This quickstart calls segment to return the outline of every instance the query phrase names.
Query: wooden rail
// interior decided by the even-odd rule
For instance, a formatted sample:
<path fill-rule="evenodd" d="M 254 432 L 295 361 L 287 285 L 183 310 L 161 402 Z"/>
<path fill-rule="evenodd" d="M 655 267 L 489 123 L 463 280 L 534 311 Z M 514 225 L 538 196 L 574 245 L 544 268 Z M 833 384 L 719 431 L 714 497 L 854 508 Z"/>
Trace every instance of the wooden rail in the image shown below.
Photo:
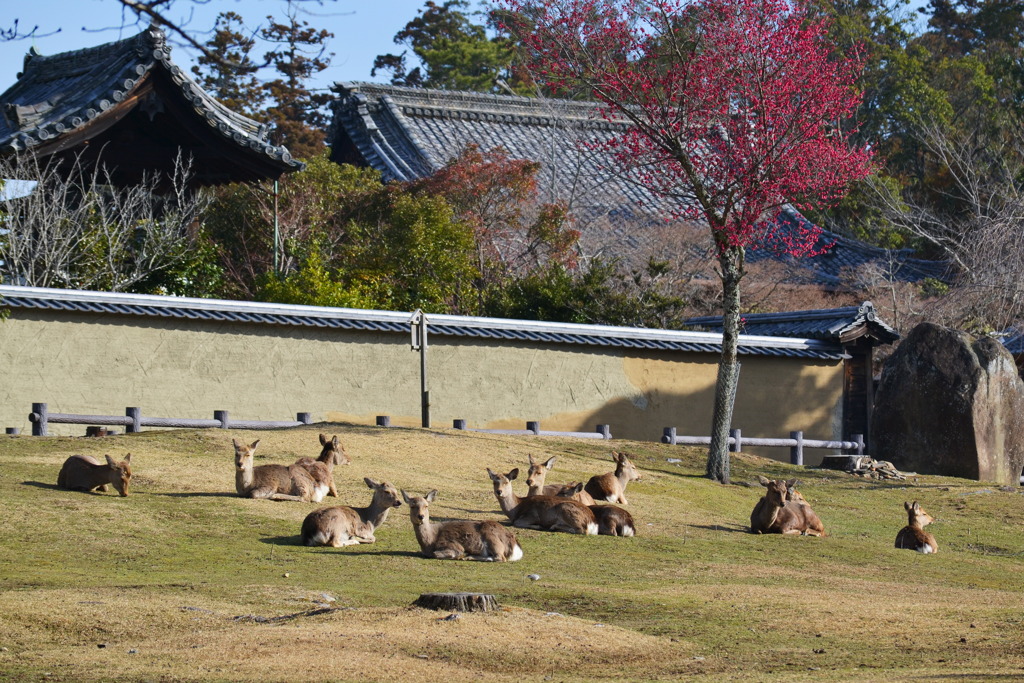
<path fill-rule="evenodd" d="M 55 413 L 49 412 L 47 403 L 33 403 L 28 419 L 32 424 L 32 436 L 47 436 L 48 424 L 74 424 L 124 426 L 127 433 L 137 433 L 144 427 L 186 428 L 255 429 L 286 428 L 312 424 L 311 413 L 298 413 L 295 421 L 230 420 L 228 410 L 215 410 L 213 419 L 196 419 L 144 417 L 139 407 L 127 407 L 125 416 Z"/>

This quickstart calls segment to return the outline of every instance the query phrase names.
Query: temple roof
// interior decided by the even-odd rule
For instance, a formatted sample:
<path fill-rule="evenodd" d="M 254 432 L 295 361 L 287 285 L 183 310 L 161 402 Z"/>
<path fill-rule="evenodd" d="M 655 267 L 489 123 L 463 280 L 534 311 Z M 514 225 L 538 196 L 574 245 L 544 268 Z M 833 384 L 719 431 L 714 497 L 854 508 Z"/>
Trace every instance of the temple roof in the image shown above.
<path fill-rule="evenodd" d="M 879 318 L 872 302 L 866 301 L 859 306 L 855 306 L 776 313 L 748 314 L 741 317 L 741 333 L 768 336 L 800 337 L 838 343 L 847 343 L 866 335 L 884 344 L 890 344 L 901 337 L 894 329 Z M 687 327 L 712 331 L 719 331 L 723 328 L 721 315 L 687 319 L 684 323 Z"/>
<path fill-rule="evenodd" d="M 136 182 L 143 172 L 169 172 L 179 149 L 192 156 L 196 185 L 275 178 L 303 167 L 284 147 L 270 143 L 267 126 L 227 109 L 200 88 L 182 69 L 171 61 L 171 50 L 162 31 L 152 27 L 136 36 L 94 47 L 44 57 L 33 49 L 25 56 L 24 68 L 16 83 L 0 95 L 0 154 L 33 151 L 39 156 L 76 155 L 91 163 L 100 155 L 119 183 Z"/>
<path fill-rule="evenodd" d="M 413 180 L 432 174 L 471 144 L 485 150 L 501 146 L 511 157 L 539 162 L 542 168 L 538 179 L 543 201 L 565 200 L 576 217 L 583 220 L 583 240 L 614 243 L 613 254 L 620 257 L 645 242 L 640 232 L 662 230 L 667 217 L 673 215 L 674 201 L 652 193 L 612 171 L 615 166 L 606 154 L 585 143 L 608 140 L 624 129 L 626 123 L 604 119 L 597 104 L 502 95 L 411 88 L 369 83 L 336 83 L 333 116 L 328 138 L 335 161 L 376 168 L 386 180 Z M 927 277 L 944 278 L 947 264 L 914 258 L 909 250 L 893 251 L 881 249 L 825 230 L 819 246 L 833 245 L 820 256 L 800 260 L 800 275 L 790 281 L 833 287 L 841 283 L 841 271 L 875 263 L 901 281 L 917 281 Z M 787 208 L 780 217 L 783 233 L 806 221 L 797 211 Z M 748 251 L 748 262 L 770 259 L 787 260 L 778 249 Z"/>

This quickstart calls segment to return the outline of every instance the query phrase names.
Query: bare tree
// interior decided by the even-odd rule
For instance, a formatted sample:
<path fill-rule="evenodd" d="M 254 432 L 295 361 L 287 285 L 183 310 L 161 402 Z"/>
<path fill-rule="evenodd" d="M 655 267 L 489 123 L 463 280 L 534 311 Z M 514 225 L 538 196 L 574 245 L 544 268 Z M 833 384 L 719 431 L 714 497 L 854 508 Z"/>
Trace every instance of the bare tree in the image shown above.
<path fill-rule="evenodd" d="M 927 317 L 938 322 L 978 332 L 1001 330 L 1024 318 L 1024 198 L 1019 180 L 1024 176 L 1024 136 L 1015 128 L 1005 128 L 993 134 L 977 130 L 960 131 L 930 123 L 921 130 L 920 137 L 932 163 L 939 165 L 945 182 L 926 201 L 907 195 L 895 196 L 880 183 L 875 185 L 877 199 L 892 222 L 937 248 L 953 265 L 955 273 L 947 294 L 934 300 L 926 311 Z"/>
<path fill-rule="evenodd" d="M 7 192 L 0 200 L 3 228 L 0 234 L 0 274 L 6 282 L 31 286 L 124 291 L 177 262 L 191 245 L 192 231 L 207 201 L 189 189 L 190 163 L 178 157 L 172 177 L 163 182 L 151 177 L 131 187 L 114 187 L 103 167 L 86 168 L 76 160 L 62 164 L 52 160 L 42 161 L 31 155 L 5 157 L 0 163 L 0 178 L 8 179 L 7 185 L 36 183 L 30 193 Z"/>

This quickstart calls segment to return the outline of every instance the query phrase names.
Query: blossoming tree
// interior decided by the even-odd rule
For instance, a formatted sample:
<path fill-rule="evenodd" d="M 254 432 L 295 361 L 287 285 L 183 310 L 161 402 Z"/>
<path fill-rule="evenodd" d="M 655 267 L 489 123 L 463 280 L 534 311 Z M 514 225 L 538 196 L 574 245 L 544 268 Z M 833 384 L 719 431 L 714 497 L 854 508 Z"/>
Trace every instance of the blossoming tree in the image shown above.
<path fill-rule="evenodd" d="M 739 370 L 737 351 L 741 309 L 740 288 L 747 249 L 773 248 L 794 256 L 808 256 L 820 249 L 820 230 L 810 225 L 784 227 L 778 216 L 783 207 L 824 206 L 840 199 L 848 183 L 869 173 L 870 153 L 849 145 L 850 129 L 844 126 L 861 99 L 854 86 L 862 61 L 857 55 L 836 56 L 830 53 L 825 20 L 813 17 L 801 0 L 499 0 L 506 28 L 521 41 L 534 78 L 549 92 L 586 92 L 603 104 L 604 116 L 629 124 L 605 145 L 621 172 L 651 191 L 674 200 L 675 217 L 706 223 L 717 251 L 718 269 L 723 289 L 723 343 L 717 378 L 707 476 L 723 483 L 729 483 L 728 435 Z"/>

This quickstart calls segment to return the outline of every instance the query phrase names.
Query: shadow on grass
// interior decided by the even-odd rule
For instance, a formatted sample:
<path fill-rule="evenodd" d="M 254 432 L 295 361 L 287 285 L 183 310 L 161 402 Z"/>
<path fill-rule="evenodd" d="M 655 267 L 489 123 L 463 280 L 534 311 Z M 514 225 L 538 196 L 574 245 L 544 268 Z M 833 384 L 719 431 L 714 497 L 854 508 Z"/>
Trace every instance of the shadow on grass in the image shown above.
<path fill-rule="evenodd" d="M 268 544 L 283 546 L 302 546 L 301 537 L 300 535 L 291 535 L 285 536 L 267 537 L 260 539 L 260 542 Z"/>
<path fill-rule="evenodd" d="M 23 481 L 21 485 L 27 486 L 31 486 L 44 489 L 55 490 L 66 490 L 62 489 L 55 484 L 50 484 L 42 482 L 34 481 Z"/>
<path fill-rule="evenodd" d="M 740 533 L 749 534 L 750 530 L 748 526 L 725 524 L 701 525 L 690 524 L 690 528 L 702 529 L 712 531 L 721 531 L 733 533 Z"/>

